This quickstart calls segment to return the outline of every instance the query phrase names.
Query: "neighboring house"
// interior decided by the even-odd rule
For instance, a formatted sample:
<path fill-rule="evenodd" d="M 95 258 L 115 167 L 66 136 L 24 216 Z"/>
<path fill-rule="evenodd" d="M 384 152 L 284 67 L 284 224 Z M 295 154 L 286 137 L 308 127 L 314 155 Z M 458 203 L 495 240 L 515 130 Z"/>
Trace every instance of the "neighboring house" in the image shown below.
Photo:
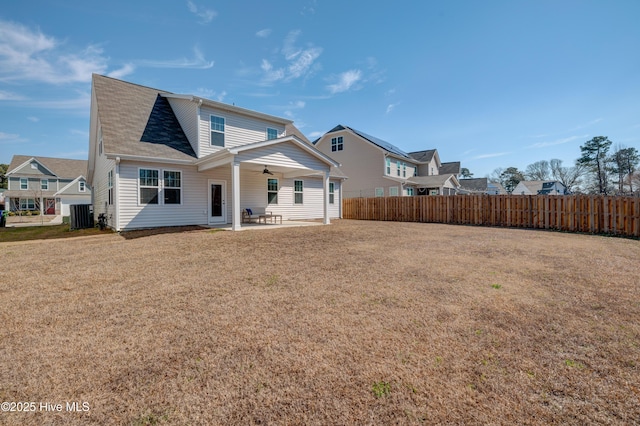
<path fill-rule="evenodd" d="M 313 143 L 320 151 L 341 163 L 341 169 L 349 178 L 343 185 L 343 198 L 386 196 L 398 196 L 456 194 L 459 185 L 457 176 L 460 172 L 460 162 L 441 163 L 437 150 L 431 150 L 407 153 L 388 142 L 343 125 L 337 125 Z"/>
<path fill-rule="evenodd" d="M 87 160 L 64 159 L 35 156 L 15 155 L 12 159 L 6 174 L 8 182 L 8 188 L 4 193 L 5 198 L 10 201 L 8 210 L 15 211 L 39 211 L 40 214 L 70 216 L 70 205 L 81 204 L 91 204 L 91 190 L 85 178 L 87 171 Z"/>
<path fill-rule="evenodd" d="M 566 195 L 570 193 L 563 184 L 557 181 L 520 181 L 511 193 L 514 195 Z"/>
<path fill-rule="evenodd" d="M 94 74 L 92 84 L 88 181 L 93 187 L 94 215 L 105 214 L 108 225 L 118 231 L 165 226 L 231 224 L 233 230 L 241 230 L 242 210 L 248 208 L 258 211 L 265 210 L 289 219 L 322 219 L 327 225 L 330 219 L 341 216 L 341 187 L 344 177 L 337 168 L 339 164 L 315 148 L 289 120 L 190 95 L 180 95 Z"/>
<path fill-rule="evenodd" d="M 508 193 L 504 189 L 500 183 L 495 182 L 491 182 L 486 178 L 472 178 L 468 179 L 460 179 L 460 193 L 465 194 L 476 194 L 499 195 L 503 195 Z"/>

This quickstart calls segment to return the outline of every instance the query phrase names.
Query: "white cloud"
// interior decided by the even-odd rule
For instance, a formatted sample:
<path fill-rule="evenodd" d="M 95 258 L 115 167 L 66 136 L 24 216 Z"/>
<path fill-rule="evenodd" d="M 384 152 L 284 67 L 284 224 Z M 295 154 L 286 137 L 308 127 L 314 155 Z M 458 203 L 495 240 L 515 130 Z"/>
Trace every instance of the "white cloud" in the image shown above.
<path fill-rule="evenodd" d="M 268 29 L 263 29 L 257 32 L 256 31 L 256 36 L 261 38 L 265 38 L 269 36 L 271 34 L 272 30 L 267 28 Z"/>
<path fill-rule="evenodd" d="M 474 161 L 476 159 L 484 159 L 497 157 L 504 156 L 510 154 L 509 152 L 500 152 L 498 153 L 492 153 L 484 154 L 473 157 Z"/>
<path fill-rule="evenodd" d="M 30 116 L 26 118 L 28 119 L 28 120 L 35 123 L 40 121 L 40 119 L 38 117 Z"/>
<path fill-rule="evenodd" d="M 343 73 L 338 76 L 338 81 L 335 83 L 327 86 L 327 89 L 333 94 L 344 92 L 350 90 L 352 86 L 356 83 L 362 78 L 362 74 L 360 70 L 350 70 Z"/>
<path fill-rule="evenodd" d="M 553 141 L 541 142 L 533 144 L 528 146 L 528 148 L 541 148 L 558 145 L 564 144 L 578 139 L 583 139 L 588 138 L 589 135 L 577 135 L 559 139 Z"/>
<path fill-rule="evenodd" d="M 5 143 L 14 143 L 27 141 L 25 139 L 21 138 L 20 138 L 19 134 L 12 134 L 1 132 L 0 133 L 0 144 Z"/>
<path fill-rule="evenodd" d="M 196 4 L 191 1 L 187 1 L 187 6 L 190 12 L 191 12 L 197 16 L 201 19 L 200 23 L 206 24 L 212 21 L 218 14 L 215 10 L 209 9 L 200 9 Z"/>
<path fill-rule="evenodd" d="M 388 114 L 392 112 L 395 108 L 395 107 L 399 105 L 399 102 L 395 103 L 393 103 L 388 105 L 386 110 L 386 114 Z"/>
<path fill-rule="evenodd" d="M 207 61 L 201 51 L 196 47 L 194 47 L 194 57 L 190 59 L 188 58 L 184 58 L 172 60 L 142 60 L 136 61 L 139 66 L 142 66 L 156 68 L 173 68 L 196 69 L 208 69 L 214 67 L 214 61 Z"/>
<path fill-rule="evenodd" d="M 296 41 L 300 34 L 300 30 L 290 31 L 283 42 L 283 46 L 280 52 L 288 64 L 275 68 L 272 63 L 266 59 L 262 59 L 261 68 L 263 72 L 263 83 L 268 84 L 281 80 L 288 82 L 306 76 L 311 72 L 316 61 L 322 53 L 322 48 L 310 45 L 304 48 L 297 46 Z"/>
<path fill-rule="evenodd" d="M 90 107 L 90 93 L 86 92 L 78 92 L 78 96 L 75 98 L 55 100 L 45 101 L 38 101 L 30 102 L 29 104 L 37 107 L 44 108 L 55 109 L 70 110 L 75 109 L 80 110 L 88 114 Z"/>
<path fill-rule="evenodd" d="M 71 129 L 70 132 L 72 135 L 76 135 L 88 138 L 89 136 L 89 132 L 84 130 L 75 129 Z"/>
<path fill-rule="evenodd" d="M 108 76 L 113 78 L 120 79 L 130 74 L 135 71 L 135 65 L 131 64 L 125 64 L 124 66 L 119 69 L 112 71 L 107 74 Z"/>
<path fill-rule="evenodd" d="M 307 137 L 311 140 L 313 141 L 313 140 L 322 136 L 325 132 L 320 131 L 317 131 L 309 133 Z"/>
<path fill-rule="evenodd" d="M 16 94 L 11 92 L 1 91 L 0 92 L 0 100 L 7 100 L 14 101 L 25 100 L 25 98 L 21 95 Z"/>
<path fill-rule="evenodd" d="M 43 34 L 39 29 L 33 30 L 21 24 L 0 20 L 0 81 L 33 81 L 53 84 L 82 83 L 90 82 L 92 73 L 105 74 L 108 68 L 107 62 L 108 58 L 104 56 L 102 47 L 96 45 L 90 45 L 78 52 L 71 52 L 63 50 L 64 45 L 53 37 Z"/>

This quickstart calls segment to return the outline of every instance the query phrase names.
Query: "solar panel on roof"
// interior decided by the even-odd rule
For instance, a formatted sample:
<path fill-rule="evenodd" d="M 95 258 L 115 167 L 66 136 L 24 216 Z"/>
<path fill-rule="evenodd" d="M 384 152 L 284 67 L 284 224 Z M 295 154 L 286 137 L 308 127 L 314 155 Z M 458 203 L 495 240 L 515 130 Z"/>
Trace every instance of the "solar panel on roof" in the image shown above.
<path fill-rule="evenodd" d="M 361 132 L 355 129 L 351 128 L 354 132 L 358 134 L 362 137 L 368 140 L 386 150 L 397 155 L 405 157 L 410 158 L 408 154 L 403 151 L 390 143 L 378 138 L 369 135 L 363 132 Z"/>

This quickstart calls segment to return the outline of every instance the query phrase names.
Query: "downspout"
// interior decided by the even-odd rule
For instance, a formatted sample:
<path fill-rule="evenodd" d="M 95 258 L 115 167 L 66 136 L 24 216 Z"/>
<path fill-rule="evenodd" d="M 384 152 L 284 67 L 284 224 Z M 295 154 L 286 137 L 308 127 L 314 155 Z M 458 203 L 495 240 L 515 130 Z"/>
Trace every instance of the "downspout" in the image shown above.
<path fill-rule="evenodd" d="M 113 184 L 114 188 L 114 194 L 115 216 L 115 228 L 116 232 L 120 232 L 120 223 L 119 218 L 120 220 L 119 209 L 120 205 L 119 204 L 119 186 L 120 164 L 120 157 L 116 157 L 115 162 L 116 163 L 114 180 Z"/>

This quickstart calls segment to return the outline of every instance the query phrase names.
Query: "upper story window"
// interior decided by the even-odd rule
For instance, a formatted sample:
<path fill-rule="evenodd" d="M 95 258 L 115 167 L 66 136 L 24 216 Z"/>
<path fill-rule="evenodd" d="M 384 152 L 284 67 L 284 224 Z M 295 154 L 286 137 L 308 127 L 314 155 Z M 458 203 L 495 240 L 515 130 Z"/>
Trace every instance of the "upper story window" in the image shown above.
<path fill-rule="evenodd" d="M 386 158 L 386 174 L 389 175 L 391 174 L 391 162 L 390 158 Z"/>
<path fill-rule="evenodd" d="M 32 162 L 31 164 L 30 162 L 31 169 L 35 169 L 37 170 L 38 168 L 38 164 L 34 162 Z"/>
<path fill-rule="evenodd" d="M 400 161 L 398 161 L 396 162 L 397 170 L 397 176 L 400 176 L 401 174 L 401 165 Z"/>
<path fill-rule="evenodd" d="M 338 151 L 342 151 L 343 149 L 343 138 L 344 137 L 341 136 L 334 138 L 331 139 L 331 151 L 333 152 Z"/>
<path fill-rule="evenodd" d="M 211 144 L 213 146 L 218 146 L 225 147 L 225 119 L 222 117 L 212 115 L 210 116 Z"/>
<path fill-rule="evenodd" d="M 414 172 L 413 176 L 418 176 L 418 166 L 416 166 L 418 165 L 414 166 Z"/>
<path fill-rule="evenodd" d="M 49 181 L 46 179 L 42 179 L 41 182 L 41 190 L 48 190 L 49 188 Z"/>
<path fill-rule="evenodd" d="M 267 140 L 271 140 L 279 138 L 278 137 L 278 130 L 273 128 L 267 128 Z"/>
<path fill-rule="evenodd" d="M 403 177 L 406 177 L 406 167 L 407 169 L 406 163 L 404 163 L 402 164 L 403 168 Z"/>
<path fill-rule="evenodd" d="M 20 178 L 20 190 L 27 190 L 28 188 L 28 178 Z"/>
<path fill-rule="evenodd" d="M 85 192 L 86 190 L 86 183 L 83 181 L 79 181 L 79 185 L 78 188 L 79 192 Z"/>

